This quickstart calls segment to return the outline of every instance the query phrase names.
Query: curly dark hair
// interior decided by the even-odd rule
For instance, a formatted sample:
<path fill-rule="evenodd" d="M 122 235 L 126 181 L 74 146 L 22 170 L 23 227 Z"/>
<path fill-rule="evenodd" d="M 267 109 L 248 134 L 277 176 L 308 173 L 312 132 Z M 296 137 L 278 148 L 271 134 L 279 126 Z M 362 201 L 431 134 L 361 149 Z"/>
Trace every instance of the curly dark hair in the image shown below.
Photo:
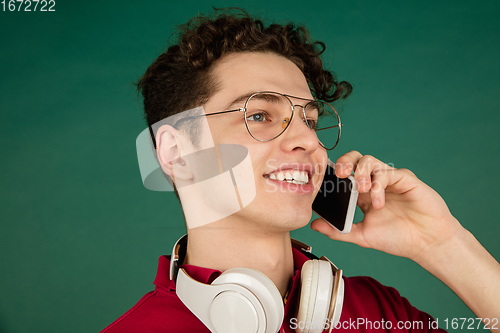
<path fill-rule="evenodd" d="M 311 40 L 308 30 L 304 27 L 290 23 L 285 25 L 273 24 L 266 27 L 262 21 L 254 18 L 243 10 L 216 10 L 213 15 L 196 17 L 180 27 L 177 34 L 177 43 L 171 46 L 152 63 L 137 84 L 138 91 L 142 92 L 146 122 L 150 126 L 163 119 L 183 111 L 205 104 L 217 88 L 211 73 L 214 63 L 226 54 L 234 52 L 271 52 L 289 59 L 302 71 L 315 98 L 330 102 L 349 96 L 353 88 L 347 81 L 337 82 L 334 73 L 324 69 L 320 55 L 325 51 L 324 43 Z"/>

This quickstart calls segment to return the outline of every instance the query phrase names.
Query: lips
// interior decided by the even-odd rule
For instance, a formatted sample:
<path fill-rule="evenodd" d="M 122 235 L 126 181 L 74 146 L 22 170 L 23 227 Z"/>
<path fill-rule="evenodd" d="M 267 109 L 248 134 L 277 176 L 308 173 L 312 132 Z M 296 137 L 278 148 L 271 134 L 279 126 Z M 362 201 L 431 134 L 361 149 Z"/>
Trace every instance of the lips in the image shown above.
<path fill-rule="evenodd" d="M 279 168 L 271 172 L 264 175 L 264 178 L 294 184 L 300 185 L 304 185 L 308 184 L 311 178 L 314 173 L 313 169 L 308 165 L 296 165 L 283 165 Z"/>

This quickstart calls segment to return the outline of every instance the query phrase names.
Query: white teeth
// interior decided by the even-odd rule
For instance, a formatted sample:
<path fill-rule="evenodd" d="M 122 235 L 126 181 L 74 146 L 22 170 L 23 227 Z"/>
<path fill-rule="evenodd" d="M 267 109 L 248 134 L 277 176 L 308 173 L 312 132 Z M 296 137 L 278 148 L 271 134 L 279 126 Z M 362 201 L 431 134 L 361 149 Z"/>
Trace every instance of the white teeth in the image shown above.
<path fill-rule="evenodd" d="M 290 171 L 284 172 L 278 171 L 278 172 L 270 174 L 269 179 L 289 182 L 294 184 L 298 184 L 303 185 L 308 183 L 309 181 L 309 177 L 307 172 L 306 171 L 302 171 L 294 170 L 296 171 L 288 172 Z"/>

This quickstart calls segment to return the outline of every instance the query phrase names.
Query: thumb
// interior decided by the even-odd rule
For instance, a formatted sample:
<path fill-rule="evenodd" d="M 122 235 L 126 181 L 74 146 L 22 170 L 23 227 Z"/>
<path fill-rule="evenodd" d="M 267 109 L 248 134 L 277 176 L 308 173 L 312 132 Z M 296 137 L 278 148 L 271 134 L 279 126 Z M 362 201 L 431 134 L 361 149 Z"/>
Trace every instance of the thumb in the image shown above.
<path fill-rule="evenodd" d="M 366 248 L 366 245 L 362 237 L 361 232 L 361 227 L 357 224 L 353 224 L 350 232 L 346 234 L 341 233 L 322 218 L 318 218 L 311 222 L 311 228 L 325 235 L 331 239 L 346 242 L 353 243 Z"/>

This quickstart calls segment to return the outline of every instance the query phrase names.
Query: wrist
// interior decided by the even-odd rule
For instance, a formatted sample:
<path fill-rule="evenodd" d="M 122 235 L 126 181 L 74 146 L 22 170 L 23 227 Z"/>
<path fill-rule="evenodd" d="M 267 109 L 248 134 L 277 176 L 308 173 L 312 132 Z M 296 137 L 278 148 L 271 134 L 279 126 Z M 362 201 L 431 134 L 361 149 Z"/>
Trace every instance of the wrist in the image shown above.
<path fill-rule="evenodd" d="M 471 310 L 480 318 L 497 318 L 500 310 L 500 301 L 497 296 L 500 291 L 500 265 L 477 240 L 469 231 L 460 226 L 447 240 L 430 249 L 418 262 L 421 266 L 439 279 L 458 295 Z"/>
<path fill-rule="evenodd" d="M 435 234 L 428 238 L 428 242 L 424 246 L 418 257 L 413 260 L 432 274 L 437 276 L 441 270 L 446 270 L 446 267 L 451 264 L 454 260 L 461 261 L 462 256 L 467 256 L 467 252 L 474 247 L 474 243 L 480 245 L 472 234 L 460 224 L 457 219 L 450 215 L 446 220 L 439 223 L 442 227 L 434 229 Z"/>

